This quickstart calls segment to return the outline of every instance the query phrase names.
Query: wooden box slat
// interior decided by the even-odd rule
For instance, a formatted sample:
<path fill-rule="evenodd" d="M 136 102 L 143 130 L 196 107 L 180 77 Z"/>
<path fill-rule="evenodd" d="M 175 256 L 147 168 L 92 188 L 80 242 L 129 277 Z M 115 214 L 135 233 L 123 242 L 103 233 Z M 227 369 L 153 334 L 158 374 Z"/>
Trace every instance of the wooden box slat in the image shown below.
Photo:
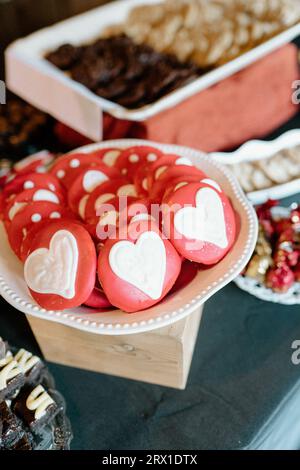
<path fill-rule="evenodd" d="M 26 316 L 44 356 L 48 361 L 70 366 L 127 378 L 181 389 L 185 388 L 202 314 L 202 307 L 186 318 L 170 326 L 145 333 L 120 336 L 100 335 L 89 333 L 54 322 L 50 322 L 31 316 Z"/>

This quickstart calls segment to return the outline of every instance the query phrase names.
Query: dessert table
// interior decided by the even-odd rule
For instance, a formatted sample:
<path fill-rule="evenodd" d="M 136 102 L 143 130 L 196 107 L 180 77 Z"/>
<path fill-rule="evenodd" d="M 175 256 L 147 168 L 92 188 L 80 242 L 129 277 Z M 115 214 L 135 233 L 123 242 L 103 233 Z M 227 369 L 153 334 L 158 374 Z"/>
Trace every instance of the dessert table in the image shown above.
<path fill-rule="evenodd" d="M 300 389 L 299 368 L 291 363 L 291 343 L 300 337 L 299 306 L 281 306 L 261 301 L 239 290 L 233 283 L 216 295 L 206 304 L 186 391 L 180 391 L 52 364 L 49 365 L 58 387 L 65 397 L 74 433 L 72 449 L 185 449 L 211 449 L 276 448 L 299 449 L 300 443 L 299 408 L 298 404 Z M 39 352 L 24 315 L 11 309 L 1 298 L 0 330 L 2 335 L 14 344 Z M 269 419 L 271 424 L 264 427 Z"/>
<path fill-rule="evenodd" d="M 59 390 L 65 397 L 74 435 L 71 448 L 80 450 L 183 449 L 300 449 L 300 392 L 299 367 L 292 363 L 292 343 L 300 338 L 300 323 L 299 306 L 288 306 L 264 302 L 240 290 L 233 282 L 211 298 L 205 306 L 187 386 L 184 391 L 152 385 L 49 363 L 49 368 L 55 379 Z M 40 351 L 24 315 L 15 310 L 0 297 L 0 335 L 14 345 L 36 353 Z M 69 12 L 60 12 L 57 5 L 61 3 L 52 0 L 51 19 L 47 11 L 43 25 L 67 16 Z M 273 138 L 289 129 L 300 127 L 300 114 L 267 138 Z M 5 32 L 7 43 L 14 38 L 19 27 L 10 22 L 11 31 Z M 282 201 L 283 206 L 300 199 L 300 187 L 298 195 Z M 29 24 L 22 33 L 38 28 L 36 24 Z M 13 9 L 6 7 L 6 14 L 14 17 Z"/>
<path fill-rule="evenodd" d="M 74 433 L 72 449 L 88 450 L 121 449 L 125 450 L 136 449 L 300 449 L 300 409 L 298 405 L 300 389 L 299 367 L 292 363 L 292 343 L 300 337 L 300 325 L 299 306 L 286 306 L 261 301 L 240 290 L 232 282 L 206 303 L 186 391 L 180 391 L 57 365 L 49 364 L 50 369 L 56 380 L 58 389 L 65 395 Z M 13 344 L 39 353 L 37 345 L 24 315 L 16 311 L 1 298 L 0 333 Z M 300 119 L 299 115 L 269 137 L 275 137 L 287 129 L 299 127 Z M 294 196 L 281 202 L 287 206 L 298 198 Z"/>

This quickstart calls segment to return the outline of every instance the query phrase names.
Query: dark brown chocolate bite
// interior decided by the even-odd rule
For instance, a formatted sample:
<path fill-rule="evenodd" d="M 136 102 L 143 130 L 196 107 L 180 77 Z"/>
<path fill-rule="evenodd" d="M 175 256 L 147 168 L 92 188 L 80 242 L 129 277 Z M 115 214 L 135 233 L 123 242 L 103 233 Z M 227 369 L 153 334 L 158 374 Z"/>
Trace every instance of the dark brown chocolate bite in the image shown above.
<path fill-rule="evenodd" d="M 37 432 L 50 422 L 50 421 L 58 411 L 58 407 L 53 399 L 41 384 L 36 387 L 24 387 L 13 404 L 11 405 L 14 412 L 32 432 Z"/>
<path fill-rule="evenodd" d="M 35 356 L 31 353 L 23 349 L 20 349 L 14 358 L 18 364 L 23 373 L 25 377 L 25 385 L 37 385 L 42 382 L 45 371 L 45 365 L 39 357 Z"/>
<path fill-rule="evenodd" d="M 21 439 L 24 435 L 24 431 L 22 427 L 21 423 L 11 410 L 8 404 L 3 400 L 0 404 L 0 448 L 9 448 L 14 445 L 14 443 Z"/>
<path fill-rule="evenodd" d="M 23 373 L 18 364 L 14 359 L 12 354 L 9 350 L 5 355 L 4 359 L 0 360 L 0 401 L 13 398 L 21 387 L 25 384 L 25 378 Z"/>
<path fill-rule="evenodd" d="M 128 108 L 138 108 L 151 103 L 188 82 L 200 76 L 204 71 L 191 62 L 182 63 L 173 55 L 158 52 L 147 45 L 139 45 L 125 35 L 119 35 L 99 40 L 91 44 L 77 47 L 66 43 L 47 55 L 46 59 L 59 68 L 69 73 L 72 78 L 88 88 L 99 96 L 117 103 Z"/>
<path fill-rule="evenodd" d="M 33 450 L 32 442 L 32 438 L 30 434 L 28 433 L 24 433 L 24 435 L 18 439 L 11 445 L 9 446 L 8 450 L 17 450 L 24 451 Z"/>

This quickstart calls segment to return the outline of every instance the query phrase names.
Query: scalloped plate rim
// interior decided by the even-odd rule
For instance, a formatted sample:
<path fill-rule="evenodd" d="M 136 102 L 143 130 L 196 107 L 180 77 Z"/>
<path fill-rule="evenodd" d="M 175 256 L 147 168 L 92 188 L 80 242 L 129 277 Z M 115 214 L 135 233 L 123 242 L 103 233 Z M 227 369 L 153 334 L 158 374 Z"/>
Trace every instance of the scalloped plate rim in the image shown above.
<path fill-rule="evenodd" d="M 206 293 L 189 299 L 187 303 L 183 303 L 179 309 L 171 312 L 165 313 L 154 319 L 150 317 L 147 321 L 139 321 L 138 317 L 131 325 L 128 318 L 124 317 L 124 322 L 115 324 L 110 323 L 106 324 L 84 319 L 84 314 L 77 314 L 76 309 L 62 312 L 46 311 L 35 304 L 31 298 L 29 302 L 20 297 L 6 281 L 4 276 L 0 274 L 0 294 L 16 309 L 28 315 L 55 322 L 84 331 L 101 335 L 126 335 L 146 332 L 167 326 L 186 317 L 198 308 L 213 295 L 234 279 L 243 269 L 249 260 L 256 244 L 258 225 L 255 211 L 247 199 L 235 177 L 227 168 L 217 162 L 211 160 L 209 156 L 200 151 L 187 147 L 169 144 L 162 144 L 146 140 L 132 139 L 119 139 L 92 144 L 76 149 L 69 153 L 82 152 L 88 153 L 98 149 L 114 147 L 124 148 L 142 145 L 154 146 L 167 152 L 177 152 L 182 156 L 194 155 L 195 160 L 201 158 L 222 172 L 238 202 L 243 207 L 248 223 L 252 228 L 243 244 L 243 255 L 235 260 L 235 267 L 212 284 Z M 177 295 L 184 293 L 189 289 L 190 285 L 181 290 Z M 139 312 L 128 317 L 139 316 Z M 5 273 L 5 267 L 3 266 L 1 271 Z M 197 276 L 192 283 L 196 282 Z"/>

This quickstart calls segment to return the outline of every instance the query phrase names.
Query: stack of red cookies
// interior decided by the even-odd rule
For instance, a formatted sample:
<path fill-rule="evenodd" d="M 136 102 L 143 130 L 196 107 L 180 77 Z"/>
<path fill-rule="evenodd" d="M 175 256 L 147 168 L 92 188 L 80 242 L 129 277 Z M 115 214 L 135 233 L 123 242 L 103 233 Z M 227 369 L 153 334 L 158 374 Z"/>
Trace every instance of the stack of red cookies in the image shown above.
<path fill-rule="evenodd" d="M 162 300 L 177 285 L 182 285 L 183 279 L 190 278 L 186 271 L 187 261 L 204 265 L 215 265 L 227 254 L 234 244 L 236 229 L 234 212 L 230 202 L 218 183 L 207 176 L 188 159 L 178 155 L 168 155 L 153 147 L 139 146 L 125 149 L 108 148 L 86 153 L 73 153 L 62 156 L 50 163 L 44 156 L 18 165 L 9 181 L 5 184 L 1 196 L 1 211 L 11 247 L 24 264 L 24 278 L 33 298 L 45 310 L 60 310 L 85 305 L 99 309 L 113 306 L 128 312 L 134 312 L 148 308 Z"/>

